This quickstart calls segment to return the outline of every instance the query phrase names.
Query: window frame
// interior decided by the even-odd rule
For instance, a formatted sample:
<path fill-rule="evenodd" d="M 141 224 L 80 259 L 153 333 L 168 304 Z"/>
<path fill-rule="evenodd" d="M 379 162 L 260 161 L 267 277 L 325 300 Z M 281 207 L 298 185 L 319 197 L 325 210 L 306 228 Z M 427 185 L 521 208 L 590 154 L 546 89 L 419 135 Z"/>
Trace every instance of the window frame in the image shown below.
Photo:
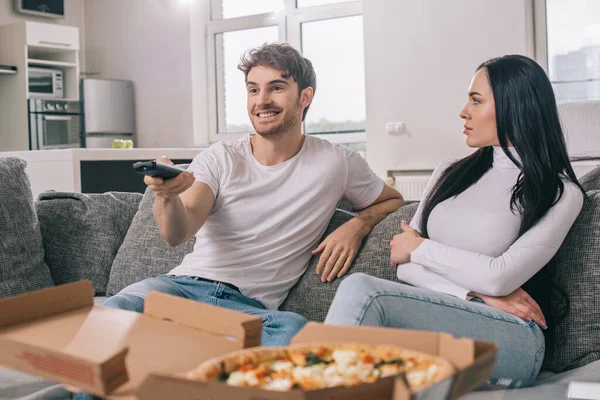
<path fill-rule="evenodd" d="M 532 0 L 533 4 L 533 10 L 532 14 L 533 20 L 534 38 L 534 54 L 536 62 L 548 73 L 548 54 L 547 31 L 546 0 Z"/>
<path fill-rule="evenodd" d="M 222 35 L 220 40 L 216 35 L 228 32 L 273 26 L 277 26 L 279 31 L 279 42 L 285 42 L 302 51 L 302 42 L 301 29 L 302 23 L 362 15 L 362 0 L 352 0 L 342 3 L 296 8 L 296 0 L 284 0 L 284 9 L 277 12 L 223 19 L 218 19 L 222 14 L 222 0 L 210 0 L 201 12 L 192 12 L 192 33 L 191 44 L 193 48 L 197 46 L 199 30 L 197 26 L 203 23 L 195 18 L 203 18 L 206 28 L 204 37 L 206 76 L 205 92 L 207 97 L 206 112 L 199 111 L 195 105 L 203 103 L 195 100 L 193 114 L 200 116 L 194 118 L 194 141 L 199 144 L 212 143 L 224 140 L 237 140 L 248 133 L 230 133 L 219 131 L 219 127 L 225 126 L 225 91 L 222 59 L 216 55 L 222 53 Z M 356 133 L 326 134 L 313 135 L 330 141 L 334 143 L 354 143 L 366 141 L 366 131 Z M 192 69 L 199 61 L 199 56 L 192 56 Z M 195 83 L 193 93 L 202 90 L 202 85 Z M 201 128 L 207 129 L 209 133 L 201 132 Z"/>
<path fill-rule="evenodd" d="M 535 60 L 545 71 L 549 78 L 552 85 L 567 83 L 588 82 L 588 80 L 554 80 L 550 77 L 549 70 L 548 30 L 547 9 L 547 0 L 531 0 L 533 3 L 533 14 L 534 36 L 535 40 L 534 44 L 535 50 Z"/>

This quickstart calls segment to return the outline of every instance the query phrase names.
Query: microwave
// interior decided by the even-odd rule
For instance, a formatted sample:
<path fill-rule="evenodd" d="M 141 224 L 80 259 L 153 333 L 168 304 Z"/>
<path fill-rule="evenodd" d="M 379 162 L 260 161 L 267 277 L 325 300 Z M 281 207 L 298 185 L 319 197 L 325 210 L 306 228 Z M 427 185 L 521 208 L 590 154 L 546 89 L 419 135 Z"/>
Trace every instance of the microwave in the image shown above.
<path fill-rule="evenodd" d="M 29 98 L 64 98 L 63 71 L 59 69 L 45 68 L 37 68 L 29 67 L 28 73 Z"/>

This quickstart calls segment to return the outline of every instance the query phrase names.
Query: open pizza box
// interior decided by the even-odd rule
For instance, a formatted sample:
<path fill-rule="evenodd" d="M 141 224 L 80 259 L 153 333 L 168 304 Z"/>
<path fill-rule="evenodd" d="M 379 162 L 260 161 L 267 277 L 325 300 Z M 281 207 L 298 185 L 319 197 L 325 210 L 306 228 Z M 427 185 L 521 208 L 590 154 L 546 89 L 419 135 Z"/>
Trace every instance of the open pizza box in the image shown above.
<path fill-rule="evenodd" d="M 42 290 L 0 300 L 0 365 L 62 383 L 72 388 L 112 399 L 136 399 L 134 393 L 149 373 L 175 374 L 195 368 L 203 361 L 235 350 L 260 345 L 262 322 L 260 318 L 156 292 L 150 293 L 146 299 L 144 314 L 98 306 L 93 303 L 94 290 L 89 280 Z"/>
<path fill-rule="evenodd" d="M 155 292 L 148 294 L 143 314 L 93 305 L 93 288 L 90 282 L 83 281 L 0 300 L 0 365 L 56 381 L 77 389 L 111 399 L 123 399 L 278 400 L 289 399 L 321 400 L 454 399 L 487 381 L 491 375 L 497 348 L 493 343 L 455 338 L 441 333 L 382 328 L 328 326 L 311 322 L 293 338 L 292 344 L 322 342 L 358 342 L 376 344 L 393 344 L 446 358 L 458 369 L 457 375 L 411 396 L 403 377 L 389 377 L 373 383 L 347 388 L 335 388 L 305 392 L 298 390 L 280 392 L 228 386 L 217 382 L 199 382 L 183 379 L 182 374 L 195 368 L 205 360 L 241 349 L 260 345 L 262 324 L 260 318 Z"/>
<path fill-rule="evenodd" d="M 144 400 L 191 399 L 222 400 L 395 400 L 455 399 L 488 381 L 491 375 L 496 357 L 497 347 L 494 343 L 467 339 L 457 339 L 448 334 L 435 332 L 385 328 L 333 326 L 310 322 L 292 339 L 291 344 L 312 343 L 340 343 L 349 342 L 375 344 L 391 344 L 441 357 L 451 362 L 458 371 L 453 377 L 422 390 L 415 395 L 409 391 L 404 376 L 383 378 L 372 384 L 364 384 L 348 388 L 341 387 L 310 391 L 303 391 L 298 389 L 282 392 L 250 388 L 233 387 L 219 382 L 198 382 L 164 374 L 150 374 L 138 391 L 138 398 Z"/>

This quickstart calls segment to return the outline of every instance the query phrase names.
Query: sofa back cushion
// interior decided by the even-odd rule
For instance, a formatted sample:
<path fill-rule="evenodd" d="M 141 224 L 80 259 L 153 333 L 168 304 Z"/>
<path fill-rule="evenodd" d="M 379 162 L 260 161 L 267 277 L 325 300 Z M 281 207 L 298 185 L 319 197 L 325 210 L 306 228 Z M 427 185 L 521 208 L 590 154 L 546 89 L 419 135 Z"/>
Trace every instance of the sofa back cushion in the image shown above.
<path fill-rule="evenodd" d="M 586 191 L 595 190 L 600 190 L 600 167 L 597 167 L 586 174 L 579 179 L 581 184 Z"/>
<path fill-rule="evenodd" d="M 320 281 L 320 276 L 315 273 L 320 255 L 315 255 L 311 259 L 307 270 L 296 285 L 291 290 L 285 302 L 281 306 L 282 310 L 296 312 L 313 321 L 322 322 L 325 318 L 340 282 L 352 273 L 361 272 L 377 277 L 390 280 L 396 280 L 396 271 L 390 264 L 390 250 L 389 243 L 393 236 L 400 232 L 400 224 L 402 220 L 410 221 L 416 211 L 418 204 L 414 203 L 401 208 L 376 225 L 372 231 L 365 239 L 352 265 L 346 275 L 340 279 L 336 279 L 332 282 L 324 283 Z M 334 215 L 322 239 L 354 216 L 350 213 L 338 209 Z"/>
<path fill-rule="evenodd" d="M 151 190 L 147 189 L 140 204 L 139 209 L 133 219 L 121 246 L 112 264 L 107 291 L 108 296 L 114 295 L 127 286 L 146 278 L 164 274 L 180 264 L 186 254 L 192 251 L 195 241 L 195 237 L 176 247 L 169 247 L 163 239 L 153 214 L 153 208 L 155 196 Z"/>
<path fill-rule="evenodd" d="M 40 230 L 34 204 L 29 180 L 25 172 L 26 163 L 23 159 L 15 157 L 0 157 L 0 186 L 3 192 L 0 198 L 0 298 L 11 296 L 31 291 L 54 286 L 49 269 L 44 260 L 44 252 Z"/>
<path fill-rule="evenodd" d="M 92 282 L 96 295 L 105 295 L 112 263 L 124 239 L 132 220 L 138 209 L 142 196 L 138 193 L 127 193 L 113 192 L 98 194 L 67 193 L 50 191 L 40 194 L 36 205 L 45 252 L 45 260 L 56 285 L 86 279 Z"/>
<path fill-rule="evenodd" d="M 582 210 L 554 259 L 556 267 L 554 282 L 565 291 L 569 300 L 570 306 L 565 318 L 555 326 L 550 339 L 551 348 L 547 348 L 544 367 L 556 372 L 560 372 L 579 367 L 600 359 L 600 298 L 598 294 L 600 286 L 600 201 L 600 190 L 586 192 L 588 196 Z M 552 300 L 552 307 L 561 307 L 559 295 L 553 295 Z"/>

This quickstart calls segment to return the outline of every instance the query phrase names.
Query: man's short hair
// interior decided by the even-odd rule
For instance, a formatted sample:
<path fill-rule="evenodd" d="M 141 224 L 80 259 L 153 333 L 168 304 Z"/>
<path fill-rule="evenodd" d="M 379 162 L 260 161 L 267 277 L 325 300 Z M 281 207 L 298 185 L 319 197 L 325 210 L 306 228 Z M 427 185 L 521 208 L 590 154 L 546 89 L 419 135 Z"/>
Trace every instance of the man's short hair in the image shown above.
<path fill-rule="evenodd" d="M 246 80 L 251 69 L 256 66 L 264 66 L 273 68 L 282 72 L 282 76 L 286 79 L 293 78 L 297 83 L 299 87 L 299 93 L 304 89 L 308 87 L 313 87 L 313 94 L 316 90 L 316 75 L 311 61 L 301 55 L 298 51 L 288 44 L 273 43 L 271 44 L 266 44 L 248 51 L 242 56 L 238 67 L 245 75 Z M 310 103 L 304 110 L 302 120 L 304 120 L 310 105 Z"/>

